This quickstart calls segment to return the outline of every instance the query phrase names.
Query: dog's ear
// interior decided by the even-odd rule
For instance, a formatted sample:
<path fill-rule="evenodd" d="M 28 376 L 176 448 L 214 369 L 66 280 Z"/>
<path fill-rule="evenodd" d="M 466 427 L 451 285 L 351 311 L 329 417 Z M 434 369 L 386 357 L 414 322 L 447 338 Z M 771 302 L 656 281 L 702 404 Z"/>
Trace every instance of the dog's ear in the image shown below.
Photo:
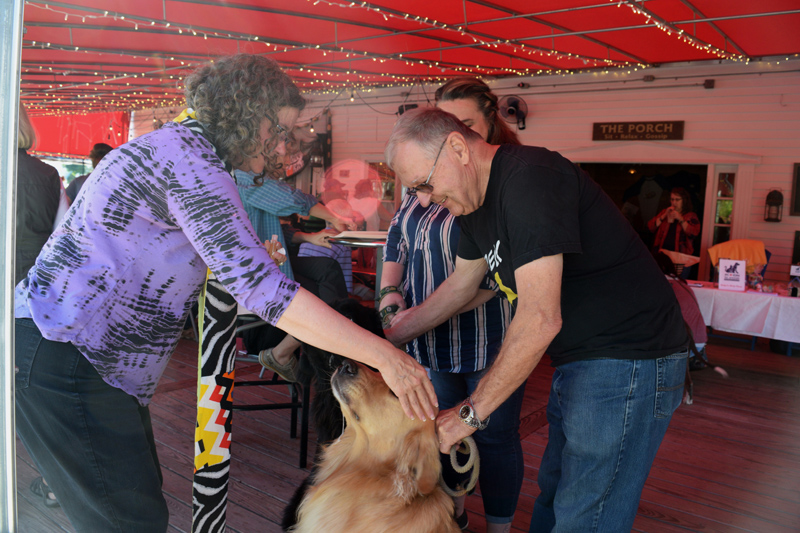
<path fill-rule="evenodd" d="M 396 460 L 397 466 L 395 470 L 394 484 L 397 496 L 403 499 L 406 503 L 410 503 L 418 494 L 423 495 L 429 494 L 435 489 L 438 482 L 441 466 L 435 439 L 422 430 L 417 430 L 407 435 Z"/>

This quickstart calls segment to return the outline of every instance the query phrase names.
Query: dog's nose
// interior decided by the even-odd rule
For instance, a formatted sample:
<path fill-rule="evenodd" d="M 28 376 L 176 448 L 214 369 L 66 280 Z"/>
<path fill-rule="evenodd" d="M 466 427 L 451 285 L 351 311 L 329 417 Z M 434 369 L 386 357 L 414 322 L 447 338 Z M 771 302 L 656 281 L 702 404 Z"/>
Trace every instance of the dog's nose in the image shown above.
<path fill-rule="evenodd" d="M 354 376 L 358 374 L 358 367 L 354 361 L 347 359 L 345 359 L 342 364 L 340 369 L 340 373 L 344 375 Z"/>

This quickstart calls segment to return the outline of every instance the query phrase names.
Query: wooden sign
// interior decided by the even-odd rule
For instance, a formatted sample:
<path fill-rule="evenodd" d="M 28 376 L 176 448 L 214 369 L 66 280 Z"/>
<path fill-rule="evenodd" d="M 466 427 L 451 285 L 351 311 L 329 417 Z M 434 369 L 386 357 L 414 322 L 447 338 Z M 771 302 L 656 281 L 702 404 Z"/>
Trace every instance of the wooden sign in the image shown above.
<path fill-rule="evenodd" d="M 634 141 L 649 140 L 683 140 L 684 126 L 684 121 L 664 121 L 660 122 L 624 122 L 594 123 L 592 140 L 599 141 L 607 141 L 630 140 Z"/>

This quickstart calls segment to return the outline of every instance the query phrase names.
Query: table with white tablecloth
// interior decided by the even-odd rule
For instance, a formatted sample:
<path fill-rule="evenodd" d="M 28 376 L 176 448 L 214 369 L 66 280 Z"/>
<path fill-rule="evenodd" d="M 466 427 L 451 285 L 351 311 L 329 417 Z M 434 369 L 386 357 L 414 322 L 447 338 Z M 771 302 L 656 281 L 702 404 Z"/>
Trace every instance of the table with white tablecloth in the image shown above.
<path fill-rule="evenodd" d="M 689 282 L 695 294 L 706 325 L 721 331 L 768 338 L 800 344 L 800 298 L 784 296 L 773 293 L 766 293 L 747 290 L 743 292 L 717 289 L 711 282 Z"/>

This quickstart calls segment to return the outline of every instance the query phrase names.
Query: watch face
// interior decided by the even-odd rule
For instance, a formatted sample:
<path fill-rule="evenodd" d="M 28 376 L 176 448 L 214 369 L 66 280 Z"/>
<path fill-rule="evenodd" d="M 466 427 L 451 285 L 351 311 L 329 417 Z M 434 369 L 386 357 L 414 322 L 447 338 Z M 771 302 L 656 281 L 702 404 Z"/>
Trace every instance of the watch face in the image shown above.
<path fill-rule="evenodd" d="M 459 411 L 459 414 L 460 418 L 464 419 L 468 419 L 471 415 L 471 410 L 469 406 L 467 405 L 462 405 Z"/>

